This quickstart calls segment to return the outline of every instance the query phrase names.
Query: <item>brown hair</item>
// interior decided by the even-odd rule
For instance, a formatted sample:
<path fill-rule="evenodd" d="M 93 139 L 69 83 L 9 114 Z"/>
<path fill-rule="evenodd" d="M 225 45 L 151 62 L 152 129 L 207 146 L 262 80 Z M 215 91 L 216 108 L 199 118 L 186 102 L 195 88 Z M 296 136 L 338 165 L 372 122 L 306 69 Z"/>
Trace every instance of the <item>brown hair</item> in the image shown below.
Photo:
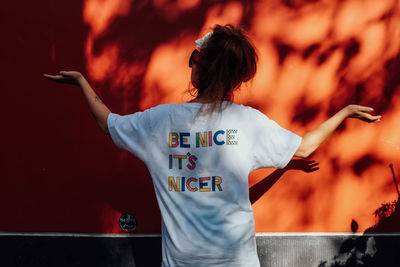
<path fill-rule="evenodd" d="M 196 91 L 196 99 L 201 99 L 203 103 L 212 103 L 212 112 L 218 104 L 222 104 L 224 100 L 233 101 L 233 91 L 241 86 L 242 82 L 246 82 L 253 78 L 256 72 L 258 57 L 255 49 L 245 34 L 245 31 L 240 27 L 235 27 L 228 24 L 224 26 L 216 25 L 213 30 L 213 33 L 206 43 L 202 46 L 197 63 L 196 83 L 198 88 L 194 88 Z"/>

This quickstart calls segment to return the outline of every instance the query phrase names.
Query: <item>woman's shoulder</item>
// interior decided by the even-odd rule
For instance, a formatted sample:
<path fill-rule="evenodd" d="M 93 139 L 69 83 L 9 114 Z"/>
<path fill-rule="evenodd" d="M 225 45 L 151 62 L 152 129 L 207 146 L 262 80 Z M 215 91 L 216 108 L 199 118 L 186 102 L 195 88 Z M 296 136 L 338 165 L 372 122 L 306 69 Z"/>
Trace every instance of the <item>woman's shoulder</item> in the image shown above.
<path fill-rule="evenodd" d="M 249 105 L 241 104 L 232 103 L 231 106 L 230 104 L 231 109 L 246 113 L 253 114 L 262 114 L 262 112 L 256 108 Z"/>
<path fill-rule="evenodd" d="M 169 117 L 180 116 L 181 118 L 181 115 L 186 114 L 186 115 L 191 112 L 195 112 L 201 107 L 201 103 L 189 103 L 184 102 L 177 104 L 173 103 L 169 104 L 160 104 L 156 106 L 150 108 L 145 111 L 149 113 L 152 118 L 165 119 L 163 118 Z"/>
<path fill-rule="evenodd" d="M 158 112 L 156 111 L 163 111 L 161 112 L 169 110 L 176 108 L 177 104 L 159 104 L 159 105 L 152 107 L 147 110 L 152 111 Z"/>

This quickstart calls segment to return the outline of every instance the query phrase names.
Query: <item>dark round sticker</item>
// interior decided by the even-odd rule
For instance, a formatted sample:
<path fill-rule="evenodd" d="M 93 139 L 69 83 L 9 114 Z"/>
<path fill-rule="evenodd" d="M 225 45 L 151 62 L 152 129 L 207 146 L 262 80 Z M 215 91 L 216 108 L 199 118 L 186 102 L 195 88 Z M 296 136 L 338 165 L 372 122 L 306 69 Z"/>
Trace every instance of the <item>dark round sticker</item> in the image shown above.
<path fill-rule="evenodd" d="M 135 230 L 136 226 L 136 219 L 133 215 L 129 214 L 122 214 L 119 220 L 119 224 L 120 228 L 126 231 L 131 231 Z"/>

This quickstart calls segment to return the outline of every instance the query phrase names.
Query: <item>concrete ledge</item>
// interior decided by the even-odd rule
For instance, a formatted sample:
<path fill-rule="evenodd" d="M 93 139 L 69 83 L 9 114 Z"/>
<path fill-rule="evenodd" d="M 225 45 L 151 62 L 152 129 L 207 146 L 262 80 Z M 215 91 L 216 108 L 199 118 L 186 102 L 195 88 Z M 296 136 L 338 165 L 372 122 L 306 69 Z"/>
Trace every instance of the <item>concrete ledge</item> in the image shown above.
<path fill-rule="evenodd" d="M 161 258 L 161 235 L 88 234 L 54 233 L 0 233 L 1 266 L 94 266 L 98 267 L 131 266 L 139 267 L 146 266 L 160 266 Z M 400 248 L 400 233 L 374 234 L 322 233 L 257 233 L 257 240 L 258 253 L 262 267 L 269 267 L 292 266 L 300 267 L 319 266 L 400 266 L 399 256 Z"/>

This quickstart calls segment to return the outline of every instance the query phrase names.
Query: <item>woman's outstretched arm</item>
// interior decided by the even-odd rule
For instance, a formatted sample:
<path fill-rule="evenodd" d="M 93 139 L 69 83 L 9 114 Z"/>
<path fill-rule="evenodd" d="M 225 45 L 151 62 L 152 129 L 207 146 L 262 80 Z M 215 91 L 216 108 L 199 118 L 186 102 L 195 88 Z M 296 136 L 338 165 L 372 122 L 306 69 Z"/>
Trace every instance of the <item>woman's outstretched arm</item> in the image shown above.
<path fill-rule="evenodd" d="M 305 134 L 299 147 L 294 156 L 305 158 L 307 157 L 318 148 L 320 144 L 326 140 L 332 133 L 345 119 L 349 117 L 353 118 L 357 118 L 364 121 L 371 122 L 375 122 L 380 121 L 381 116 L 373 116 L 366 112 L 372 112 L 373 108 L 356 105 L 348 105 L 326 121 L 319 126 L 313 130 Z"/>
<path fill-rule="evenodd" d="M 89 109 L 94 118 L 104 134 L 108 135 L 109 133 L 107 124 L 107 120 L 108 116 L 111 112 L 107 107 L 96 94 L 82 74 L 80 72 L 72 71 L 60 71 L 60 75 L 52 75 L 44 74 L 44 77 L 50 80 L 61 83 L 72 84 L 78 86 L 82 89 L 82 92 L 87 103 L 88 103 Z"/>

